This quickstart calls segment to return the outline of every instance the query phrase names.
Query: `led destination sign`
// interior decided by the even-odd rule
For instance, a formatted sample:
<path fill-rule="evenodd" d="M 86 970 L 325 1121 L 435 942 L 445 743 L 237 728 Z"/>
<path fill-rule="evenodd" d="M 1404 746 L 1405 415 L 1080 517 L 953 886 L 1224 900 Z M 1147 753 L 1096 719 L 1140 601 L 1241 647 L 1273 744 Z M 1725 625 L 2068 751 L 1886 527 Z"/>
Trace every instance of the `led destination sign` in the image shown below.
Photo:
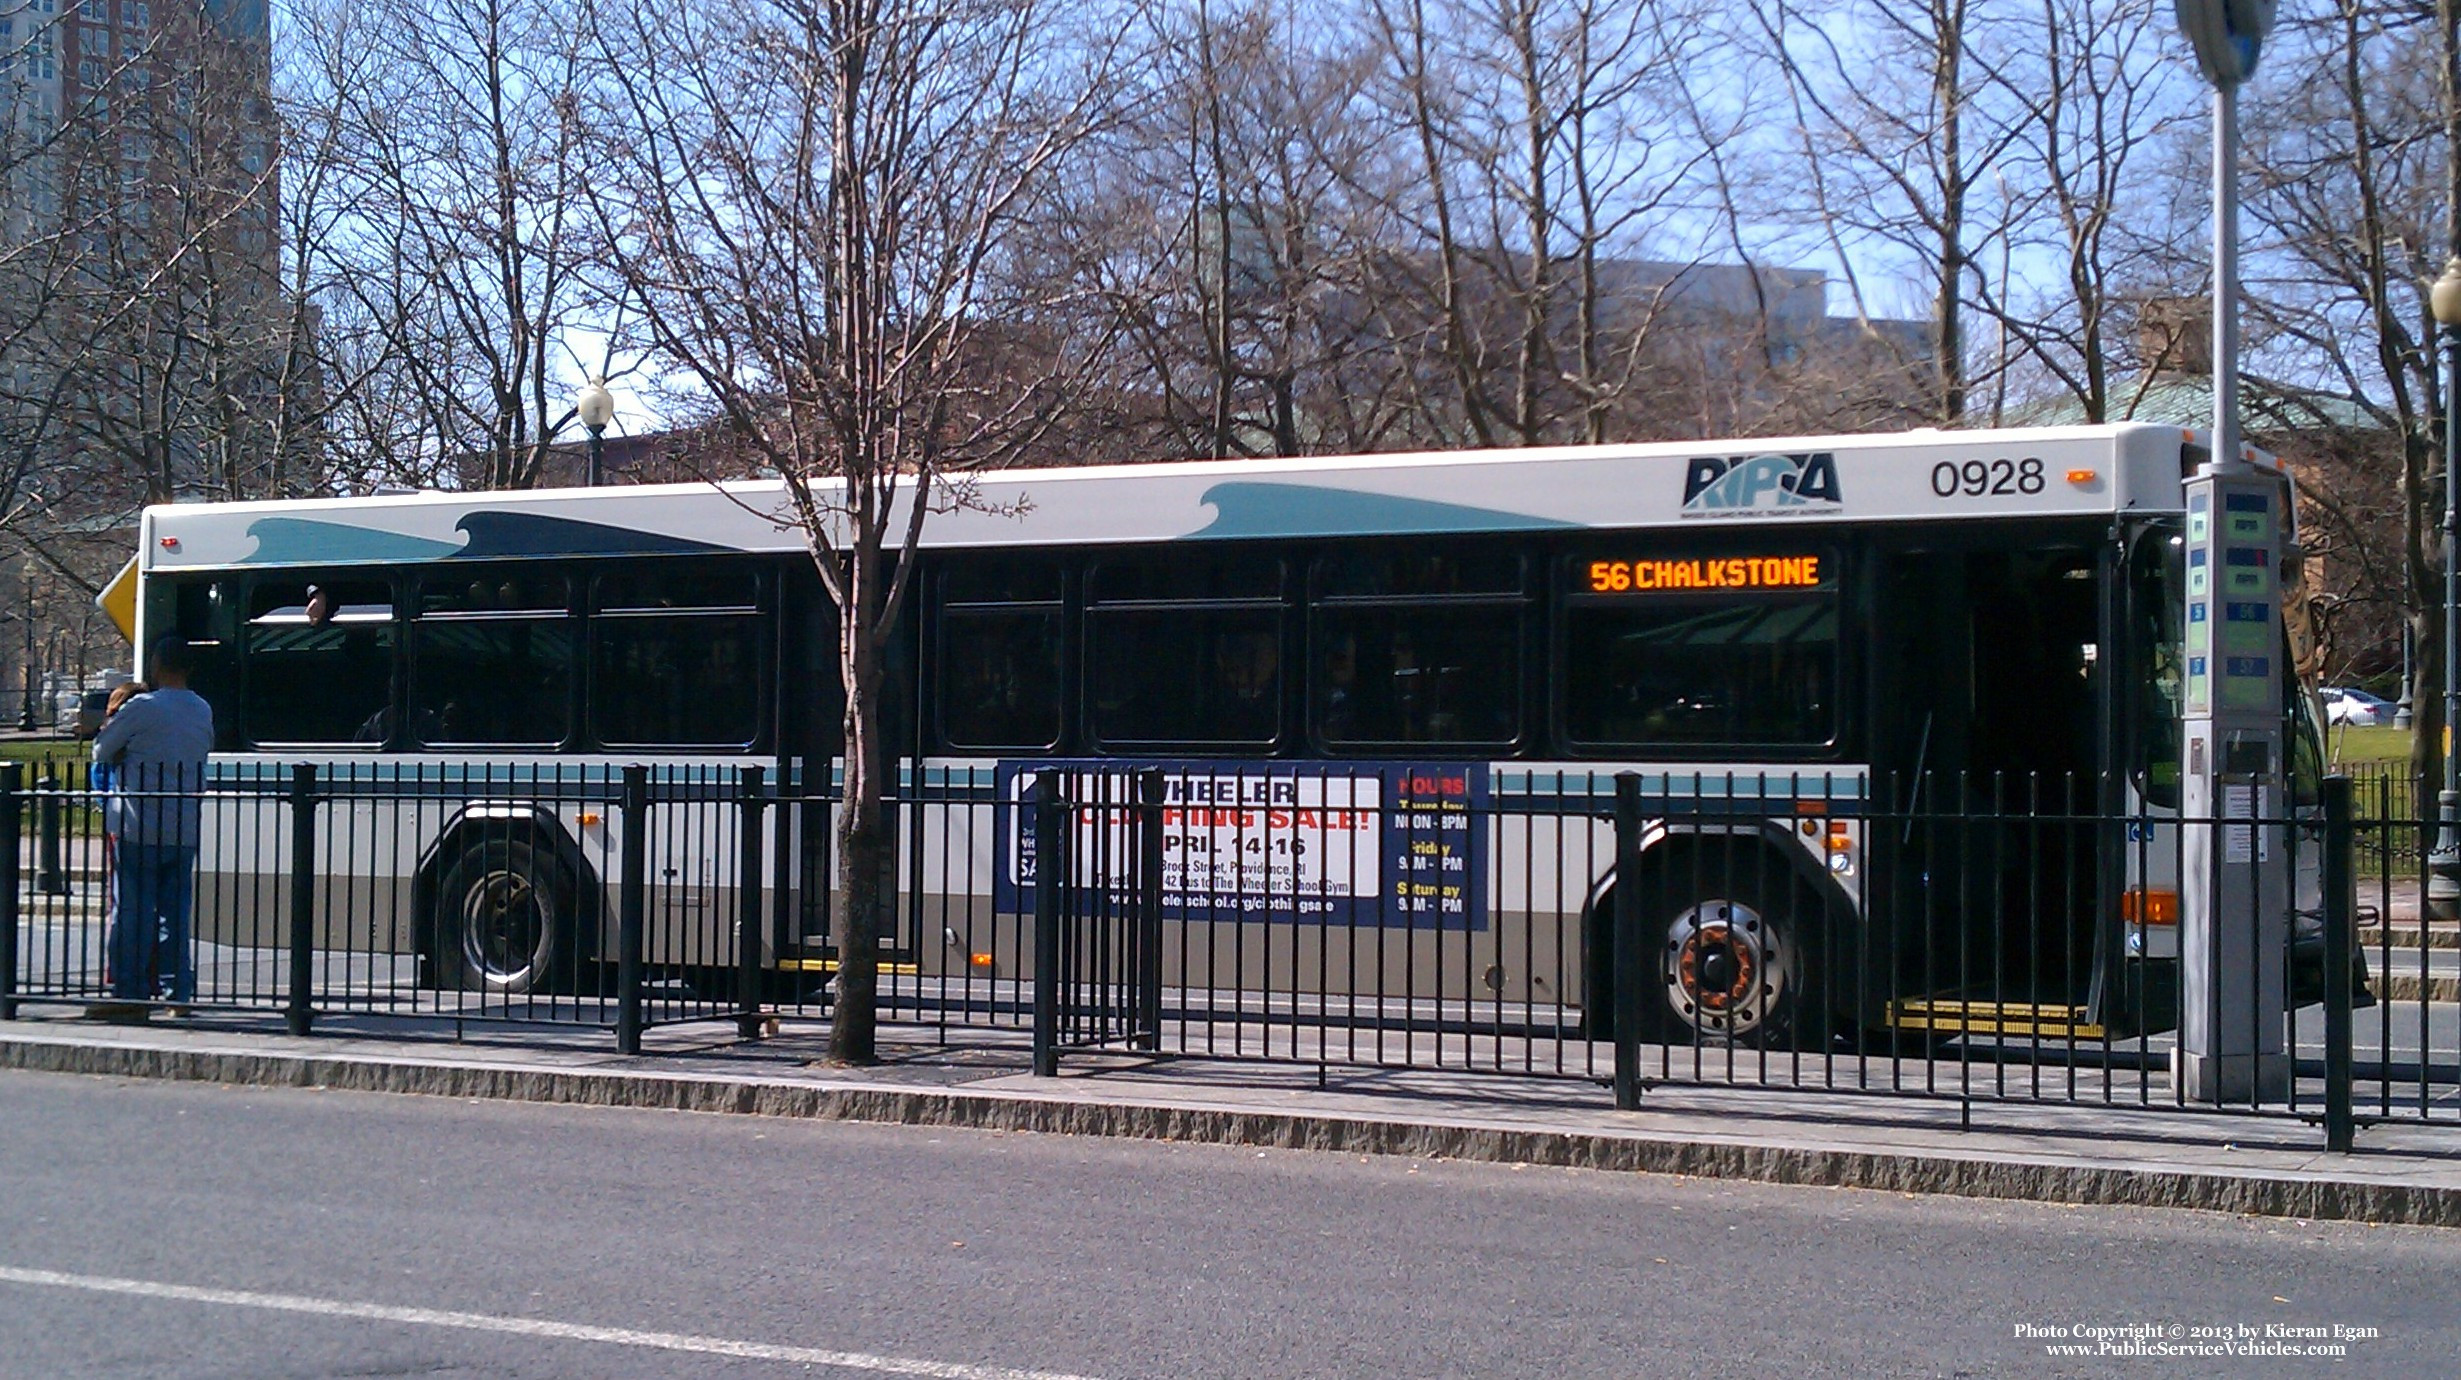
<path fill-rule="evenodd" d="M 1577 581 L 1589 593 L 1798 590 L 1819 588 L 1827 575 L 1821 555 L 1591 561 L 1578 568 Z"/>

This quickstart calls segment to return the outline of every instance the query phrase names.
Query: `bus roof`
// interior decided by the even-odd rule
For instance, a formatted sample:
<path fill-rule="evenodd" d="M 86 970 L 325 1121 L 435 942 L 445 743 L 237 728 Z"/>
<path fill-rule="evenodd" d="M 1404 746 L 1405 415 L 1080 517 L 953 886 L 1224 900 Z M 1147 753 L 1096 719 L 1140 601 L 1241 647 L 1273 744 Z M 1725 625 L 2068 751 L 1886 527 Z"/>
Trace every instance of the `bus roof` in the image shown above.
<path fill-rule="evenodd" d="M 2172 426 L 2126 424 L 1994 431 L 1929 431 L 1868 435 L 1156 464 L 990 472 L 973 478 L 961 506 L 928 517 L 923 540 L 932 547 L 1074 545 L 1195 539 L 1280 538 L 2000 519 L 2178 511 L 2184 460 L 2205 434 Z M 506 492 L 425 492 L 359 498 L 155 506 L 143 514 L 141 561 L 148 570 L 723 552 L 801 552 L 805 542 L 787 514 L 782 483 L 772 480 Z"/>

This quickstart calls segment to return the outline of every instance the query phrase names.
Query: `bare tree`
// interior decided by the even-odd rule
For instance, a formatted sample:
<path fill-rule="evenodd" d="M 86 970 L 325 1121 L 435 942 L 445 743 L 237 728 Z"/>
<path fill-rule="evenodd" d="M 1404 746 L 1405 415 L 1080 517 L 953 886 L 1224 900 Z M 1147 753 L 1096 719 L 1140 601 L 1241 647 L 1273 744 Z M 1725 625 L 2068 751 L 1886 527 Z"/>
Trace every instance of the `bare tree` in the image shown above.
<path fill-rule="evenodd" d="M 1449 385 L 1431 397 L 1426 430 L 1491 445 L 1605 439 L 1632 431 L 1648 384 L 1666 381 L 1652 368 L 1651 337 L 1683 284 L 1643 268 L 1653 248 L 1689 262 L 1705 237 L 1689 228 L 1710 148 L 1697 140 L 1692 82 L 1713 51 L 1701 8 L 1671 0 L 1625 6 L 1563 0 L 1475 4 L 1451 0 L 1368 0 L 1365 22 L 1384 75 L 1378 89 L 1394 146 L 1412 149 L 1419 163 L 1392 207 L 1404 237 L 1371 259 L 1376 310 L 1394 347 L 1426 354 Z"/>
<path fill-rule="evenodd" d="M 2247 285 L 2256 379 L 2294 379 L 2309 416 L 2293 419 L 2347 427 L 2360 418 L 2398 454 L 2393 509 L 2397 512 L 2401 602 L 2409 610 L 2413 650 L 2410 696 L 2416 725 L 2411 764 L 2424 781 L 2441 737 L 2442 620 L 2427 613 L 2441 603 L 2440 515 L 2443 501 L 2436 371 L 2423 293 L 2450 240 L 2452 146 L 2445 132 L 2455 100 L 2438 58 L 2449 64 L 2452 49 L 2419 44 L 2420 31 L 2451 16 L 2420 0 L 2397 6 L 2342 0 L 2328 11 L 2286 17 L 2270 61 L 2296 80 L 2250 112 L 2246 145 L 2255 183 L 2245 205 L 2250 227 Z M 2355 415 L 2315 416 L 2328 403 Z"/>
<path fill-rule="evenodd" d="M 360 348 L 358 369 L 381 391 L 350 409 L 359 422 L 416 423 L 415 433 L 386 439 L 458 487 L 521 488 L 541 483 L 558 440 L 568 433 L 576 373 L 608 373 L 602 342 L 613 323 L 607 304 L 588 297 L 583 238 L 569 221 L 581 210 L 586 150 L 575 115 L 585 63 L 599 59 L 583 38 L 582 0 L 306 0 L 293 25 L 301 79 L 296 96 L 303 118 L 331 128 L 341 160 L 326 169 L 328 198 L 350 208 L 321 226 L 319 246 L 298 246 L 330 261 L 316 291 L 337 321 L 385 334 L 383 351 Z"/>
<path fill-rule="evenodd" d="M 742 5 L 600 11 L 594 20 L 609 88 L 594 112 L 593 145 L 618 161 L 590 191 L 604 254 L 652 352 L 671 372 L 679 409 L 700 403 L 785 481 L 780 523 L 799 530 L 836 609 L 844 696 L 844 789 L 835 811 L 837 997 L 830 1056 L 851 1063 L 874 1058 L 878 940 L 893 907 L 892 836 L 880 809 L 892 760 L 882 727 L 887 644 L 910 583 L 925 516 L 978 501 L 965 476 L 1031 444 L 1089 351 L 1066 339 L 1035 338 L 1030 349 L 1004 348 L 1042 306 L 1035 282 L 1008 273 L 1018 218 L 1038 183 L 1085 134 L 1105 81 L 1103 54 L 1073 55 L 1064 35 L 1122 31 L 1095 15 L 1006 0 L 756 0 Z"/>
<path fill-rule="evenodd" d="M 1975 277 L 1986 260 L 1993 223 L 1988 172 L 2004 158 L 2017 138 L 2013 121 L 1975 118 L 1987 92 L 2012 84 L 1977 40 L 1982 21 L 1968 0 L 1924 0 L 1912 5 L 1871 4 L 1860 0 L 1755 0 L 1752 11 L 1770 68 L 1783 81 L 1795 111 L 1797 173 L 1794 212 L 1817 230 L 1851 278 L 1868 271 L 1857 264 L 1900 265 L 1928 281 L 1932 321 L 1929 355 L 1930 420 L 1951 425 L 1965 420 L 1973 382 L 1965 314 Z"/>

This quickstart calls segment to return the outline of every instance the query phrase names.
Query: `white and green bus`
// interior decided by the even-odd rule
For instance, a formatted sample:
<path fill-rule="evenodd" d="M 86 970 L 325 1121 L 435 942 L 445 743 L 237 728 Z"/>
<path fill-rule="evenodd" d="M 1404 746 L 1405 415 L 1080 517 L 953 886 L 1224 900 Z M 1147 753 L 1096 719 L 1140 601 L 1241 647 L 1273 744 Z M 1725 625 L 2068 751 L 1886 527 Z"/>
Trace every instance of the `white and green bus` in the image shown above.
<path fill-rule="evenodd" d="M 919 999 L 1020 980 L 1028 855 L 1014 802 L 1033 771 L 1163 768 L 1170 783 L 1172 987 L 1195 990 L 1261 963 L 1290 992 L 1398 981 L 1420 962 L 1478 975 L 1478 995 L 1601 1028 L 1614 847 L 1602 812 L 1618 773 L 1639 772 L 1653 806 L 1649 934 L 1662 941 L 1644 1016 L 1661 1037 L 1747 1040 L 1819 1025 L 2070 1037 L 2158 1025 L 2174 975 L 2176 834 L 2180 481 L 2204 456 L 2199 432 L 2127 425 L 1097 467 L 982 475 L 977 506 L 930 517 L 891 661 L 902 795 L 946 807 L 904 829 L 896 989 Z M 330 772 L 422 782 L 424 805 L 381 824 L 335 818 L 326 878 L 372 949 L 402 955 L 432 987 L 514 992 L 562 982 L 611 953 L 612 816 L 586 799 L 518 799 L 519 775 L 760 763 L 787 798 L 821 789 L 840 730 L 831 609 L 775 483 L 757 482 L 156 507 L 144 514 L 138 645 L 174 631 L 199 644 L 225 781 L 311 760 Z M 759 964 L 785 973 L 827 966 L 818 811 L 774 811 Z M 651 887 L 684 898 L 731 892 L 739 850 L 689 847 L 653 862 Z M 1460 839 L 1393 846 L 1398 813 L 1434 802 L 1474 820 Z M 651 962 L 731 967 L 737 936 L 715 925 Z M 1949 949 L 1994 955 L 1994 997 L 1953 981 Z M 277 869 L 277 848 L 221 842 L 208 867 Z M 225 912 L 282 890 L 257 878 L 207 879 Z M 2061 820 L 2017 835 L 1972 820 Z M 2299 775 L 2314 775 L 2313 730 L 2300 727 Z"/>

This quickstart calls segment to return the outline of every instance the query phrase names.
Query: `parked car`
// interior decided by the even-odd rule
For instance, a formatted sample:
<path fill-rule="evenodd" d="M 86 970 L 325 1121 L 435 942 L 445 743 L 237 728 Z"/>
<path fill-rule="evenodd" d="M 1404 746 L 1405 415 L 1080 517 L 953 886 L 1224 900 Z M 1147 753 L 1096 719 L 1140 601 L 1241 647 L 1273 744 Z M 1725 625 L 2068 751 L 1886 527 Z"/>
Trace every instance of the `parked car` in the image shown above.
<path fill-rule="evenodd" d="M 2367 727 L 2389 725 L 2395 720 L 2396 708 L 2394 703 L 2362 690 L 2344 687 L 2327 687 L 2320 691 L 2327 723 L 2334 726 L 2354 726 Z"/>

